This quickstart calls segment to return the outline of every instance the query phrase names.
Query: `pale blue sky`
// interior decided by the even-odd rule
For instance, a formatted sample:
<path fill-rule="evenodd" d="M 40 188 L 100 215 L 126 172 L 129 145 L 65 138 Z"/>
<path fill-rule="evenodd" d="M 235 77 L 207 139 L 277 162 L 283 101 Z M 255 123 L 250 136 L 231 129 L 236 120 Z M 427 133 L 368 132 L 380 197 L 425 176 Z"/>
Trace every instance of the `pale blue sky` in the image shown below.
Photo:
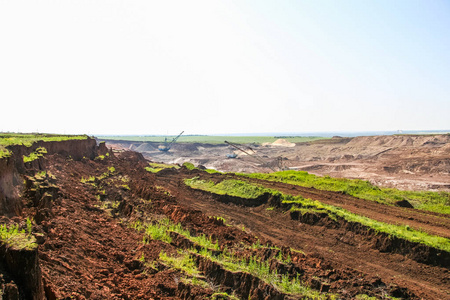
<path fill-rule="evenodd" d="M 183 130 L 189 134 L 286 132 L 417 130 L 450 130 L 450 1 L 260 1 L 117 1 L 113 0 L 97 1 L 8 1 L 0 0 L 0 95 L 2 111 L 0 131 L 29 131 L 101 134 L 176 134 Z"/>

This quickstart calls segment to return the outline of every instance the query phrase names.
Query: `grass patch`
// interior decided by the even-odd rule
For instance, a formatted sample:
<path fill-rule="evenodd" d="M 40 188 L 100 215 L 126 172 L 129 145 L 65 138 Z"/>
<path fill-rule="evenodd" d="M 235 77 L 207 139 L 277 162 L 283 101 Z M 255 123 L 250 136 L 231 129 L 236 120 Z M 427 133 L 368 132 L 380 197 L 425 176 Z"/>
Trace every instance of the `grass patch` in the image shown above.
<path fill-rule="evenodd" d="M 4 147 L 0 145 L 0 159 L 2 158 L 6 158 L 11 156 L 12 154 L 13 153 Z"/>
<path fill-rule="evenodd" d="M 313 290 L 296 277 L 291 279 L 286 275 L 280 275 L 270 270 L 270 263 L 267 261 L 262 261 L 252 257 L 248 259 L 236 257 L 231 253 L 225 252 L 225 251 L 216 256 L 212 252 L 207 249 L 203 249 L 199 252 L 191 248 L 192 253 L 196 253 L 206 258 L 221 265 L 226 269 L 233 272 L 247 272 L 259 278 L 268 284 L 273 286 L 284 293 L 295 295 L 302 295 L 308 298 L 317 299 L 333 299 L 335 295 L 323 294 Z"/>
<path fill-rule="evenodd" d="M 229 295 L 228 293 L 224 292 L 217 292 L 211 295 L 211 300 L 226 300 L 224 299 L 231 300 L 239 300 L 239 298 L 233 295 Z"/>
<path fill-rule="evenodd" d="M 200 189 L 214 193 L 221 194 L 226 194 L 251 199 L 255 198 L 263 193 L 267 192 L 279 197 L 282 203 L 291 205 L 291 211 L 298 211 L 303 214 L 306 213 L 326 213 L 330 218 L 336 220 L 340 217 L 348 222 L 354 222 L 359 223 L 373 229 L 377 232 L 383 232 L 390 235 L 413 242 L 421 243 L 434 248 L 450 252 L 450 240 L 446 238 L 432 235 L 421 231 L 415 230 L 407 226 L 389 224 L 371 219 L 367 217 L 354 214 L 344 209 L 300 196 L 296 196 L 285 194 L 275 190 L 251 184 L 247 182 L 236 180 L 225 180 L 217 184 L 211 181 L 200 180 L 197 176 L 193 178 L 185 180 L 186 184 L 193 188 Z"/>
<path fill-rule="evenodd" d="M 210 289 L 211 287 L 208 283 L 203 280 L 198 278 L 199 277 L 195 277 L 187 278 L 189 277 L 185 277 L 180 279 L 184 284 L 198 286 L 204 289 Z M 219 299 L 223 299 L 225 298 L 221 298 Z M 213 299 L 212 297 L 211 299 Z"/>
<path fill-rule="evenodd" d="M 32 134 L 10 133 L 0 133 L 0 145 L 2 146 L 19 145 L 23 145 L 29 147 L 35 142 L 42 141 L 56 141 L 77 140 L 83 140 L 89 137 L 86 135 L 68 135 L 46 134 Z"/>
<path fill-rule="evenodd" d="M 298 211 L 302 213 L 309 212 L 322 213 L 326 213 L 330 218 L 335 219 L 338 217 L 342 218 L 349 222 L 359 223 L 373 229 L 377 232 L 382 232 L 403 239 L 413 242 L 421 243 L 434 248 L 450 252 L 450 240 L 446 238 L 429 234 L 421 231 L 415 230 L 406 225 L 406 226 L 390 224 L 371 219 L 367 217 L 354 214 L 347 211 L 341 208 L 321 203 L 318 207 L 314 207 L 306 208 L 302 206 L 302 201 L 298 201 L 298 206 L 294 205 L 291 207 L 291 211 Z M 314 202 L 309 202 L 309 204 Z"/>
<path fill-rule="evenodd" d="M 179 251 L 177 256 L 170 256 L 161 251 L 159 259 L 166 264 L 190 276 L 193 276 L 192 280 L 200 275 L 192 258 L 192 253 L 199 254 L 221 265 L 226 269 L 234 272 L 239 271 L 247 272 L 257 277 L 274 286 L 282 292 L 290 294 L 299 294 L 318 299 L 330 299 L 329 296 L 312 290 L 297 278 L 290 279 L 287 275 L 279 275 L 275 272 L 270 271 L 270 264 L 268 261 L 264 262 L 252 257 L 248 259 L 236 257 L 234 254 L 226 250 L 222 251 L 219 255 L 214 255 L 212 250 L 220 250 L 217 241 L 213 242 L 210 237 L 204 235 L 192 236 L 188 230 L 183 229 L 180 224 L 175 224 L 168 219 L 164 218 L 152 224 L 142 224 L 139 220 L 130 226 L 138 230 L 145 230 L 144 237 L 144 242 L 147 243 L 150 239 L 159 240 L 169 243 L 172 241 L 169 232 L 171 231 L 179 233 L 201 247 L 200 251 L 193 249 L 186 251 Z M 290 261 L 289 257 L 284 258 L 282 255 L 276 259 L 284 261 Z"/>
<path fill-rule="evenodd" d="M 280 182 L 307 187 L 311 187 L 322 190 L 341 192 L 355 197 L 367 200 L 374 201 L 385 204 L 392 205 L 396 202 L 402 200 L 408 200 L 415 208 L 425 210 L 447 214 L 450 214 L 450 192 L 406 191 L 389 188 L 381 188 L 372 184 L 367 181 L 355 179 L 335 178 L 327 176 L 317 176 L 304 171 L 292 171 L 290 170 L 265 174 L 261 173 L 243 174 L 238 174 L 247 177 Z"/>
<path fill-rule="evenodd" d="M 0 240 L 7 245 L 13 248 L 18 249 L 23 249 L 32 250 L 36 248 L 37 246 L 35 237 L 31 234 L 32 228 L 31 220 L 27 219 L 26 223 L 27 229 L 19 230 L 19 225 L 13 225 L 9 226 L 5 225 L 0 225 Z"/>
<path fill-rule="evenodd" d="M 216 184 L 212 181 L 201 180 L 197 177 L 192 178 L 184 180 L 185 184 L 192 188 L 197 189 L 208 191 L 217 194 L 234 196 L 249 199 L 253 199 L 258 197 L 262 195 L 266 192 L 270 191 L 269 189 L 259 186 L 250 184 L 244 181 L 238 180 L 224 180 Z"/>
<path fill-rule="evenodd" d="M 159 259 L 162 263 L 187 275 L 187 277 L 180 278 L 181 281 L 186 284 L 198 286 L 202 288 L 207 289 L 211 288 L 210 286 L 204 279 L 197 267 L 191 255 L 188 251 L 178 250 L 178 255 L 170 256 L 165 252 L 161 251 L 159 255 Z"/>
<path fill-rule="evenodd" d="M 40 157 L 45 156 L 43 155 L 47 153 L 47 151 L 45 147 L 39 147 L 33 152 L 29 154 L 31 155 L 27 156 L 23 155 L 23 162 L 25 163 L 33 161 L 40 158 Z"/>
<path fill-rule="evenodd" d="M 115 171 L 116 171 L 115 167 L 111 166 L 112 167 L 108 167 L 106 172 L 102 173 L 101 175 L 97 177 L 93 176 L 89 176 L 88 178 L 82 177 L 80 180 L 81 183 L 85 184 L 89 184 L 95 187 L 98 185 L 94 182 L 98 181 L 96 180 L 100 181 L 104 179 L 106 179 L 114 175 Z M 125 183 L 129 181 L 129 179 L 125 176 L 120 176 L 119 179 L 120 181 Z"/>
<path fill-rule="evenodd" d="M 185 251 L 179 250 L 177 256 L 169 256 L 162 250 L 159 255 L 159 259 L 166 264 L 176 269 L 181 271 L 187 275 L 197 277 L 201 275 L 197 268 L 195 263 L 190 254 Z"/>
<path fill-rule="evenodd" d="M 168 164 L 156 163 L 149 163 L 149 166 L 144 169 L 149 172 L 156 173 L 164 169 L 175 168 L 175 169 L 179 169 L 180 167 L 177 165 Z"/>
<path fill-rule="evenodd" d="M 96 181 L 96 177 L 94 176 L 89 176 L 89 178 L 82 177 L 80 180 L 81 183 L 86 184 L 90 184 L 94 186 L 96 186 L 95 181 Z"/>
<path fill-rule="evenodd" d="M 196 169 L 194 165 L 193 164 L 188 162 L 184 162 L 183 165 L 185 167 L 190 170 L 192 170 Z"/>
<path fill-rule="evenodd" d="M 179 234 L 199 245 L 208 249 L 216 250 L 220 250 L 220 248 L 217 239 L 214 243 L 211 238 L 206 236 L 203 234 L 196 236 L 192 236 L 190 232 L 182 227 L 180 223 L 176 224 L 172 222 L 169 219 L 165 218 L 158 221 L 153 224 L 143 224 L 137 221 L 132 227 L 139 231 L 143 229 L 145 231 L 143 239 L 143 243 L 147 243 L 151 240 L 159 240 L 163 241 L 167 243 L 171 243 L 172 241 L 170 234 L 171 231 Z"/>
<path fill-rule="evenodd" d="M 205 169 L 204 171 L 210 174 L 215 174 L 219 173 L 220 174 L 224 174 L 223 172 L 213 169 Z"/>

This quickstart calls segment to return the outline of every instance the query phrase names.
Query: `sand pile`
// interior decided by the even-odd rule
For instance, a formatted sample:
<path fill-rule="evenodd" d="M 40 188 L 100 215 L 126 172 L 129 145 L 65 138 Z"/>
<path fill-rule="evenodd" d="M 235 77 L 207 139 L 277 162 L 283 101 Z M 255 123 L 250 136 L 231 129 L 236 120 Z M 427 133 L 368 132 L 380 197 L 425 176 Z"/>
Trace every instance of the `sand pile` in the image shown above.
<path fill-rule="evenodd" d="M 279 139 L 277 140 L 271 144 L 272 146 L 289 147 L 294 147 L 295 145 L 295 143 L 292 143 L 284 139 Z"/>

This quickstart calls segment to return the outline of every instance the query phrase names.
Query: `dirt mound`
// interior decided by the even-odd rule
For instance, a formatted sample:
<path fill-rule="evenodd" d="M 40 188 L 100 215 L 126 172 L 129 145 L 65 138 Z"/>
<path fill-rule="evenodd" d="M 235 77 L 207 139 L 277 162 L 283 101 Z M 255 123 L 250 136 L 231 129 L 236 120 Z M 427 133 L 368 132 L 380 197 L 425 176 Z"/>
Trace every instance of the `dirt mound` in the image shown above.
<path fill-rule="evenodd" d="M 132 149 L 133 151 L 142 152 L 156 151 L 159 149 L 153 145 L 149 143 L 143 143 L 141 144 L 133 149 Z"/>
<path fill-rule="evenodd" d="M 280 147 L 295 147 L 295 143 L 292 143 L 284 139 L 279 139 L 270 144 L 271 146 Z"/>
<path fill-rule="evenodd" d="M 365 136 L 357 137 L 353 138 L 350 142 L 348 142 L 347 146 L 352 147 L 371 147 L 375 146 L 394 147 L 406 147 L 433 146 L 442 146 L 446 144 L 450 143 L 450 135 L 392 135 L 390 136 Z"/>

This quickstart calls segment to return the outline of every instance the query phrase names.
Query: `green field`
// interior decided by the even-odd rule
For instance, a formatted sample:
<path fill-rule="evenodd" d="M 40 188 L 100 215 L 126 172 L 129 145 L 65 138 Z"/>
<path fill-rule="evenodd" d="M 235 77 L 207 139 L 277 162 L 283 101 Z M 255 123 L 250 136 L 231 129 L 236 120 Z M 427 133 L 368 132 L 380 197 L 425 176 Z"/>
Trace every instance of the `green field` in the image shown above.
<path fill-rule="evenodd" d="M 24 145 L 30 147 L 34 142 L 41 141 L 55 141 L 76 140 L 88 139 L 88 135 L 69 135 L 47 134 L 35 133 L 31 134 L 21 133 L 0 133 L 0 158 L 7 157 L 11 155 L 10 151 L 5 147 L 15 145 Z"/>
<path fill-rule="evenodd" d="M 297 136 L 225 136 L 197 135 L 186 135 L 180 137 L 176 142 L 193 143 L 199 143 L 220 144 L 225 142 L 223 141 L 228 141 L 233 143 L 244 144 L 251 144 L 253 143 L 260 144 L 268 142 L 273 142 L 280 138 L 282 138 L 290 142 L 294 143 L 303 142 L 307 142 L 327 138 L 310 136 L 307 137 Z M 160 143 L 165 141 L 166 136 L 98 136 L 97 138 L 100 140 L 120 140 L 125 141 L 148 142 L 156 142 Z M 167 140 L 170 141 L 177 136 L 167 136 Z"/>
<path fill-rule="evenodd" d="M 22 144 L 26 146 L 31 146 L 34 142 L 41 141 L 55 141 L 76 140 L 86 139 L 89 137 L 86 135 L 69 135 L 47 134 L 42 134 L 38 133 L 34 134 L 10 133 L 0 133 L 0 145 L 5 146 L 14 145 L 18 145 Z"/>

